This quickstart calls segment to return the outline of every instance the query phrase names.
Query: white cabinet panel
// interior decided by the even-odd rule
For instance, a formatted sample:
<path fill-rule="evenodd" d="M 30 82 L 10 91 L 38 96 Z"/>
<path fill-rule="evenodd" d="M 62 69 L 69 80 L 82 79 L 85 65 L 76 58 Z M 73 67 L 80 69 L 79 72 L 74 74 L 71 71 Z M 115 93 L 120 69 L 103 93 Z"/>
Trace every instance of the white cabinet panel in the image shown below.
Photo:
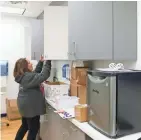
<path fill-rule="evenodd" d="M 63 60 L 68 59 L 67 53 L 68 55 L 68 9 L 67 7 L 63 7 L 57 6 L 59 7 L 54 6 L 46 7 L 44 11 L 44 54 L 47 59 L 56 60 Z"/>

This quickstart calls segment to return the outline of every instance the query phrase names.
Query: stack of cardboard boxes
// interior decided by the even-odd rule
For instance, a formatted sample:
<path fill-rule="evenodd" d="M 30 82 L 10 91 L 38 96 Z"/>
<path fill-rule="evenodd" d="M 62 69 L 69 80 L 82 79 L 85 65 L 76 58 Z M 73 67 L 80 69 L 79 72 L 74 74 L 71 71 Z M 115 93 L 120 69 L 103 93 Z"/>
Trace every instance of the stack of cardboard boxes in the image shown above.
<path fill-rule="evenodd" d="M 6 107 L 8 120 L 13 120 L 22 118 L 21 117 L 21 116 L 18 109 L 17 104 L 17 100 L 15 99 L 6 99 Z"/>
<path fill-rule="evenodd" d="M 88 65 L 86 62 L 83 67 L 73 67 L 73 64 L 71 68 L 71 72 L 70 87 L 70 95 L 73 96 L 77 96 L 79 99 L 79 104 L 86 104 L 86 98 L 87 94 L 86 92 L 87 76 Z"/>
<path fill-rule="evenodd" d="M 71 71 L 70 88 L 70 95 L 73 96 L 77 96 L 79 99 L 79 105 L 76 105 L 74 109 L 75 113 L 75 119 L 79 121 L 80 122 L 87 122 L 88 118 L 87 111 L 88 113 L 88 108 L 86 104 L 87 104 L 87 71 L 89 67 L 88 68 L 88 64 L 87 62 L 83 62 L 83 66 L 77 66 L 72 64 Z"/>

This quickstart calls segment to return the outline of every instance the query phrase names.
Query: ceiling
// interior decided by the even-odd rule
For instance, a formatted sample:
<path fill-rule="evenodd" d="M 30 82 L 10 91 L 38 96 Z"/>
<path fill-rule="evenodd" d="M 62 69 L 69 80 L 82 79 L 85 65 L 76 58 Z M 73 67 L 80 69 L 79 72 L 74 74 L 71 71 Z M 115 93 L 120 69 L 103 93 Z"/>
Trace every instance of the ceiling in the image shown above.
<path fill-rule="evenodd" d="M 51 1 L 0 1 L 0 6 L 4 7 L 8 7 L 21 8 L 25 9 L 25 13 L 24 11 L 23 16 L 28 17 L 37 18 L 43 11 L 45 6 L 49 5 Z"/>
<path fill-rule="evenodd" d="M 50 6 L 68 6 L 68 1 L 51 1 L 49 5 Z"/>

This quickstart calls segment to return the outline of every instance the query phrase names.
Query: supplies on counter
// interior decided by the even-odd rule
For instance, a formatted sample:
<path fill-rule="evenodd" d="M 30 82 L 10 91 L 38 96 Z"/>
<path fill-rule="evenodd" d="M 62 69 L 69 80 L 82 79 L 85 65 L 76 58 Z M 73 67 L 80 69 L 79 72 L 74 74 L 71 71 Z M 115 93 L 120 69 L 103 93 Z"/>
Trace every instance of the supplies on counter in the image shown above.
<path fill-rule="evenodd" d="M 70 94 L 71 96 L 75 96 L 79 97 L 79 103 L 82 104 L 86 104 L 86 98 L 87 94 L 86 90 L 87 78 L 87 70 L 89 69 L 88 67 L 88 63 L 86 62 L 82 62 L 85 64 L 80 66 L 82 67 L 75 67 L 78 66 L 78 64 L 76 65 L 77 64 L 73 63 L 71 69 L 71 73 L 70 88 Z"/>
<path fill-rule="evenodd" d="M 68 118 L 72 118 L 72 115 L 65 111 L 63 113 L 64 116 L 63 117 L 64 119 Z"/>
<path fill-rule="evenodd" d="M 97 68 L 97 70 L 104 71 L 131 71 L 128 69 L 124 69 L 124 65 L 121 63 L 115 64 L 117 63 L 111 63 L 110 62 L 109 67 L 105 68 Z"/>
<path fill-rule="evenodd" d="M 55 102 L 58 109 L 63 109 L 63 110 L 71 108 L 74 108 L 76 104 L 77 106 L 78 104 L 78 99 L 79 101 L 78 97 L 72 96 L 59 96 L 57 97 L 56 95 L 56 101 Z"/>
<path fill-rule="evenodd" d="M 75 117 L 74 114 L 74 108 L 69 108 L 71 109 L 62 110 L 54 111 L 54 112 L 59 114 L 63 119 L 74 118 Z"/>
<path fill-rule="evenodd" d="M 88 112 L 88 108 L 87 105 L 76 105 L 75 108 L 75 119 L 79 121 L 80 122 L 87 122 L 88 120 L 88 114 L 87 116 Z"/>
<path fill-rule="evenodd" d="M 65 83 L 61 82 L 46 82 L 45 81 L 44 86 L 45 97 L 50 98 L 54 98 L 55 96 L 68 95 L 69 89 L 69 85 Z"/>
<path fill-rule="evenodd" d="M 78 106 L 78 97 L 72 96 L 63 96 L 65 97 L 60 97 L 56 100 L 58 100 L 56 106 L 58 109 L 59 110 L 55 111 L 57 113 L 64 119 L 76 117 L 74 115 L 74 109 L 77 104 Z"/>

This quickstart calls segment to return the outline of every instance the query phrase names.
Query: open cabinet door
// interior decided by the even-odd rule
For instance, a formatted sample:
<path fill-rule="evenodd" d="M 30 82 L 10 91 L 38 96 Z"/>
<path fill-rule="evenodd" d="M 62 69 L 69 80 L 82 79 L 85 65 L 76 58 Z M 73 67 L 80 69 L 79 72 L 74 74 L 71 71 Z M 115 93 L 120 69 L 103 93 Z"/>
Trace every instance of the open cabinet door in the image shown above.
<path fill-rule="evenodd" d="M 65 7 L 61 6 L 49 6 L 45 8 L 44 13 L 44 54 L 46 59 L 55 60 L 67 60 L 68 58 L 68 8 L 66 5 Z"/>

